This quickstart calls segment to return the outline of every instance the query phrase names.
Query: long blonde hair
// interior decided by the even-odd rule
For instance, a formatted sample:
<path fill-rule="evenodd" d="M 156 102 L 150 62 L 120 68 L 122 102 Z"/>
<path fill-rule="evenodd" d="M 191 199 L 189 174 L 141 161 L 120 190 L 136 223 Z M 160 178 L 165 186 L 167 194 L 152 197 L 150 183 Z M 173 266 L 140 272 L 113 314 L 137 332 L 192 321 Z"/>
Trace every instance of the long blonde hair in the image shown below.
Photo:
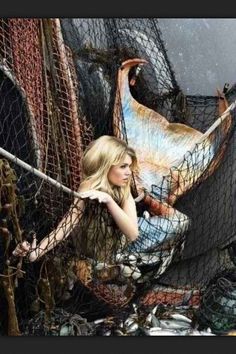
<path fill-rule="evenodd" d="M 82 167 L 83 171 L 82 182 L 89 181 L 91 184 L 91 189 L 95 189 L 100 190 L 106 192 L 112 196 L 118 203 L 122 204 L 127 199 L 130 192 L 130 187 L 131 177 L 128 182 L 124 187 L 120 187 L 116 186 L 112 187 L 108 179 L 108 174 L 111 167 L 120 164 L 125 158 L 126 154 L 130 156 L 132 160 L 131 166 L 131 170 L 134 171 L 137 167 L 137 158 L 134 149 L 128 146 L 126 142 L 117 138 L 113 136 L 104 135 L 90 143 L 86 150 L 85 150 L 82 162 Z"/>

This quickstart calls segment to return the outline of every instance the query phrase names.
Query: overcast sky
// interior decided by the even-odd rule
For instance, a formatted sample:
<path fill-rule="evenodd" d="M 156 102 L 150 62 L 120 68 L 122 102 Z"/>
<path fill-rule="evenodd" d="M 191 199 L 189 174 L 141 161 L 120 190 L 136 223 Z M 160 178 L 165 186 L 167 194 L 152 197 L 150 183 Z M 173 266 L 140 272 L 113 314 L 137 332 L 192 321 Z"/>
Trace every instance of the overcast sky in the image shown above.
<path fill-rule="evenodd" d="M 206 95 L 215 95 L 217 86 L 222 88 L 227 81 L 232 86 L 236 81 L 236 19 L 191 19 L 159 19 L 159 23 L 162 33 L 162 37 L 165 43 L 169 58 L 176 75 L 177 80 L 184 93 L 193 95 L 197 94 Z"/>

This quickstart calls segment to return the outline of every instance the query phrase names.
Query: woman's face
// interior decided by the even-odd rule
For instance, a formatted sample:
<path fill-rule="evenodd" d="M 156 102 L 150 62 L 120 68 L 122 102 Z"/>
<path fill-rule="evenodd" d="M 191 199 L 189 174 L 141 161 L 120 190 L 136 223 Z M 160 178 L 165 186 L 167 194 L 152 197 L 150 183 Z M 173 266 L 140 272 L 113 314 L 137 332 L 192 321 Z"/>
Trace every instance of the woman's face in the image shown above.
<path fill-rule="evenodd" d="M 131 157 L 127 154 L 122 162 L 117 165 L 111 167 L 108 174 L 108 179 L 111 185 L 120 187 L 125 186 L 128 182 L 130 178 L 131 174 L 131 170 L 130 167 L 132 163 L 132 161 Z"/>

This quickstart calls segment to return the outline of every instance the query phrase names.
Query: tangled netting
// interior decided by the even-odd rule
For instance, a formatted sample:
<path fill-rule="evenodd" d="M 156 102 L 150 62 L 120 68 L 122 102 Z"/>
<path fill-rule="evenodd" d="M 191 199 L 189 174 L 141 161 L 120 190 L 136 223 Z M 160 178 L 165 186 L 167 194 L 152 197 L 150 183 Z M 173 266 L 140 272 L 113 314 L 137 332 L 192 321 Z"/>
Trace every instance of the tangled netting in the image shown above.
<path fill-rule="evenodd" d="M 106 206 L 95 201 L 84 202 L 27 169 L 18 162 L 10 162 L 2 155 L 0 161 L 0 269 L 0 309 L 1 315 L 0 330 L 2 335 L 93 335 L 96 331 L 87 321 L 94 321 L 102 316 L 125 316 L 133 302 L 143 309 L 152 306 L 195 309 L 202 308 L 207 319 L 207 326 L 219 329 L 214 323 L 214 316 L 207 316 L 206 296 L 202 296 L 210 281 L 223 272 L 231 271 L 235 266 L 235 163 L 234 153 L 235 137 L 235 114 L 233 109 L 222 114 L 236 98 L 236 87 L 222 89 L 213 97 L 184 95 L 175 79 L 160 32 L 157 19 L 8 19 L 0 19 L 0 147 L 73 191 L 77 191 L 82 179 L 81 158 L 85 149 L 92 140 L 104 135 L 112 135 L 123 139 L 136 150 L 140 169 L 132 174 L 132 194 L 136 201 L 139 227 L 139 239 L 130 243 L 117 227 Z M 31 241 L 35 233 L 39 244 L 44 237 L 49 236 L 41 245 L 45 254 L 35 262 L 11 256 L 17 244 L 25 240 Z"/>

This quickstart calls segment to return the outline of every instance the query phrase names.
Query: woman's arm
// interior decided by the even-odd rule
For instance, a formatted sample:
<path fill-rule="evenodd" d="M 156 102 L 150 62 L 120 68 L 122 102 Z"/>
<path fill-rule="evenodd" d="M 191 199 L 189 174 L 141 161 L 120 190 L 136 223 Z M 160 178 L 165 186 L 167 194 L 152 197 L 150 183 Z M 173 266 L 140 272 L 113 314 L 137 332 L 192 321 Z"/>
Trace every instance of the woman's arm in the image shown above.
<path fill-rule="evenodd" d="M 46 253 L 52 249 L 59 243 L 68 237 L 73 229 L 80 219 L 82 215 L 84 207 L 84 202 L 76 197 L 73 204 L 67 213 L 60 222 L 55 230 L 54 230 L 38 244 L 36 248 L 30 252 L 28 257 L 29 261 L 33 262 L 41 257 Z"/>
<path fill-rule="evenodd" d="M 55 230 L 54 230 L 46 237 L 39 243 L 37 247 L 31 247 L 34 249 L 30 253 L 28 259 L 32 262 L 39 258 L 52 249 L 60 242 L 68 237 L 77 223 L 78 223 L 83 213 L 84 209 L 84 201 L 80 199 L 75 198 L 73 203 L 67 213 L 60 222 Z M 87 182 L 83 182 L 80 186 L 78 191 L 79 193 L 83 192 L 89 188 L 90 184 Z"/>
<path fill-rule="evenodd" d="M 126 199 L 124 203 L 122 208 L 120 208 L 116 202 L 112 199 L 107 204 L 108 209 L 112 215 L 116 223 L 120 229 L 127 237 L 130 241 L 132 241 L 136 240 L 139 234 L 137 214 L 135 202 L 130 192 L 128 199 Z"/>
<path fill-rule="evenodd" d="M 81 193 L 81 198 L 97 199 L 101 203 L 105 203 L 114 220 L 119 228 L 130 241 L 134 241 L 138 236 L 139 232 L 138 229 L 138 225 L 136 208 L 134 200 L 131 193 L 128 198 L 124 203 L 122 208 L 118 205 L 108 193 L 103 192 L 96 190 L 89 190 Z"/>
<path fill-rule="evenodd" d="M 19 256 L 23 257 L 28 255 L 29 262 L 32 262 L 40 258 L 46 253 L 52 249 L 60 242 L 68 237 L 73 229 L 80 219 L 83 213 L 84 207 L 84 203 L 81 199 L 75 198 L 74 202 L 71 206 L 69 210 L 60 222 L 55 230 L 54 230 L 47 236 L 36 246 L 36 237 L 31 244 L 26 241 L 21 242 L 23 243 L 18 244 L 13 253 L 14 256 Z"/>

